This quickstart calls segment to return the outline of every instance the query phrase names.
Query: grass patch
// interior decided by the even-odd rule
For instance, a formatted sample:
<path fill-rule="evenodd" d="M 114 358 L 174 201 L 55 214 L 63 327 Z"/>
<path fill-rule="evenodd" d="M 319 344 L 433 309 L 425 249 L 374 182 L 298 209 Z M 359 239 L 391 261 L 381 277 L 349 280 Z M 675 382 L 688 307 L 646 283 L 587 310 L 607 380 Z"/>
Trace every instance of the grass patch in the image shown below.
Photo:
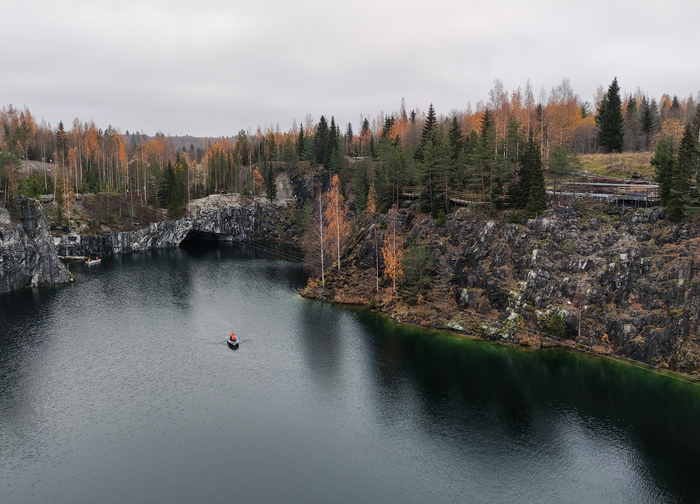
<path fill-rule="evenodd" d="M 579 160 L 581 164 L 581 169 L 600 176 L 626 178 L 631 178 L 635 175 L 639 175 L 642 179 L 653 180 L 655 168 L 651 165 L 652 152 L 632 152 L 632 153 L 612 154 L 593 154 L 579 155 Z"/>

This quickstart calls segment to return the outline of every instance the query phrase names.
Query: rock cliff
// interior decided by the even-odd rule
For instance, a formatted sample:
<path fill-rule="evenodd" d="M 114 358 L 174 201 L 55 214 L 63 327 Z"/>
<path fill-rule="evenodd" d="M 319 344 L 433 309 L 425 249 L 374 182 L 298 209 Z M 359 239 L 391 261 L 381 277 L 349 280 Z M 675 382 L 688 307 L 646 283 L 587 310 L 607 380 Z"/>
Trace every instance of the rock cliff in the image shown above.
<path fill-rule="evenodd" d="M 70 277 L 68 272 L 59 259 L 53 237 L 50 234 L 49 220 L 42 212 L 41 204 L 36 200 L 21 198 L 12 203 L 9 213 L 6 209 L 0 209 L 0 294 L 25 287 L 70 282 Z M 16 221 L 11 220 L 10 212 Z"/>
<path fill-rule="evenodd" d="M 619 209 L 601 210 L 560 208 L 548 211 L 539 218 L 522 222 L 507 222 L 507 213 L 499 219 L 487 219 L 480 212 L 463 209 L 455 212 L 444 227 L 437 227 L 431 218 L 402 210 L 400 216 L 406 249 L 421 247 L 428 249 L 434 266 L 429 287 L 415 300 L 408 301 L 405 290 L 393 297 L 386 286 L 375 294 L 375 232 L 381 245 L 383 230 L 370 223 L 360 232 L 341 272 L 331 272 L 326 289 L 314 286 L 306 291 L 307 296 L 371 305 L 402 321 L 465 332 L 500 341 L 538 346 L 556 343 L 629 358 L 660 367 L 693 374 L 700 372 L 700 274 L 700 230 L 690 224 L 675 224 L 665 220 L 662 209 L 631 210 Z M 379 250 L 380 274 L 384 267 Z"/>
<path fill-rule="evenodd" d="M 286 221 L 277 208 L 256 203 L 249 205 L 236 203 L 229 206 L 215 206 L 198 208 L 196 214 L 190 218 L 152 223 L 146 228 L 130 232 L 113 232 L 98 236 L 78 235 L 65 235 L 61 237 L 58 245 L 60 254 L 66 255 L 105 256 L 113 254 L 173 247 L 177 247 L 185 241 L 205 237 L 216 239 L 239 241 L 266 240 L 280 239 L 280 234 L 291 235 L 291 223 Z"/>

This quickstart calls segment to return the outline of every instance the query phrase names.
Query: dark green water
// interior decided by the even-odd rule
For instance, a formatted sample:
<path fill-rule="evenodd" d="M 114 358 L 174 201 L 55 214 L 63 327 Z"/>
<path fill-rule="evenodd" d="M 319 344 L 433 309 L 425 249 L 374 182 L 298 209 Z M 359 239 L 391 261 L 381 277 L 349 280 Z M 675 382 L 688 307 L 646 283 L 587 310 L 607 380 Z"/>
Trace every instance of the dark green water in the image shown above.
<path fill-rule="evenodd" d="M 304 300 L 294 293 L 306 280 L 298 265 L 274 260 L 243 246 L 230 244 L 211 249 L 165 251 L 107 258 L 97 267 L 74 263 L 75 285 L 0 295 L 0 503 L 209 502 L 268 503 L 488 502 L 599 503 L 696 502 L 700 495 L 700 387 L 626 365 L 554 350 L 531 352 L 399 326 L 365 312 Z M 232 351 L 222 342 L 232 330 L 241 337 L 240 350 Z"/>

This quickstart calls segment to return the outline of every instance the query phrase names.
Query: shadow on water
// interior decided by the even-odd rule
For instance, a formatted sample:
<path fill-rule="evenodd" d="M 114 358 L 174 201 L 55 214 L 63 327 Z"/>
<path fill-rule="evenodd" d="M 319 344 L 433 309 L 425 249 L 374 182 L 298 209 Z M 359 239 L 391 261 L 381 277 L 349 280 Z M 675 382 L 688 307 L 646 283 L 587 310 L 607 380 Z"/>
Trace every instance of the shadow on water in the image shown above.
<path fill-rule="evenodd" d="M 338 330 L 340 325 L 339 318 L 343 315 L 342 311 L 335 310 L 332 306 L 325 303 L 304 303 L 298 319 L 299 335 L 307 362 L 307 366 L 322 383 L 335 385 L 340 378 L 343 361 L 341 338 L 342 333 Z"/>
<path fill-rule="evenodd" d="M 358 310 L 358 318 L 375 333 L 381 335 L 376 342 L 377 352 L 372 371 L 376 386 L 384 390 L 383 396 L 397 403 L 382 409 L 388 421 L 399 422 L 403 411 L 401 405 L 406 390 L 415 391 L 410 400 L 420 402 L 428 432 L 443 423 L 446 417 L 459 420 L 464 434 L 462 441 L 467 445 L 475 426 L 488 422 L 488 427 L 479 429 L 480 436 L 509 439 L 514 444 L 534 442 L 541 446 L 555 445 L 560 423 L 572 419 L 588 428 L 609 430 L 612 437 L 626 439 L 640 453 L 636 458 L 639 473 L 652 480 L 668 494 L 690 502 L 700 493 L 700 484 L 695 470 L 700 452 L 700 386 L 625 364 L 558 349 L 528 350 L 503 346 L 488 342 L 461 339 L 455 336 L 397 325 L 384 318 Z"/>
<path fill-rule="evenodd" d="M 257 262 L 256 275 L 262 272 L 267 280 L 283 285 L 288 289 L 297 290 L 305 285 L 307 277 L 304 271 L 298 268 L 290 268 L 290 263 L 284 259 L 294 253 L 282 248 L 278 254 L 275 248 L 258 246 L 250 244 L 234 242 L 210 240 L 188 240 L 179 247 L 192 259 L 217 262 L 226 261 L 236 261 L 241 268 L 248 267 L 251 262 Z"/>

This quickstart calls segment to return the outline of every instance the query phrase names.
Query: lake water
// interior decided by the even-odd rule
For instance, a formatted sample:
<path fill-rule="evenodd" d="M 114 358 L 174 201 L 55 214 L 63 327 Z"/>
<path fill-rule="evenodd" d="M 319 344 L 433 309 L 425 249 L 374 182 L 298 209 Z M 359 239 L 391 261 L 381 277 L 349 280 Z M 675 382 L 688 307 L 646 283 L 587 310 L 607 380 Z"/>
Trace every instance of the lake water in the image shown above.
<path fill-rule="evenodd" d="M 306 282 L 301 268 L 244 245 L 224 244 L 217 247 L 162 251 L 105 258 L 100 265 L 71 264 L 77 282 L 69 286 L 29 290 L 0 296 L 0 503 L 236 502 L 241 503 L 445 503 L 449 502 L 500 503 L 599 503 L 696 502 L 700 495 L 700 387 L 628 365 L 557 350 L 530 351 L 397 325 L 368 312 L 301 299 L 295 291 Z M 239 350 L 231 351 L 223 341 L 232 330 L 242 339 Z"/>

